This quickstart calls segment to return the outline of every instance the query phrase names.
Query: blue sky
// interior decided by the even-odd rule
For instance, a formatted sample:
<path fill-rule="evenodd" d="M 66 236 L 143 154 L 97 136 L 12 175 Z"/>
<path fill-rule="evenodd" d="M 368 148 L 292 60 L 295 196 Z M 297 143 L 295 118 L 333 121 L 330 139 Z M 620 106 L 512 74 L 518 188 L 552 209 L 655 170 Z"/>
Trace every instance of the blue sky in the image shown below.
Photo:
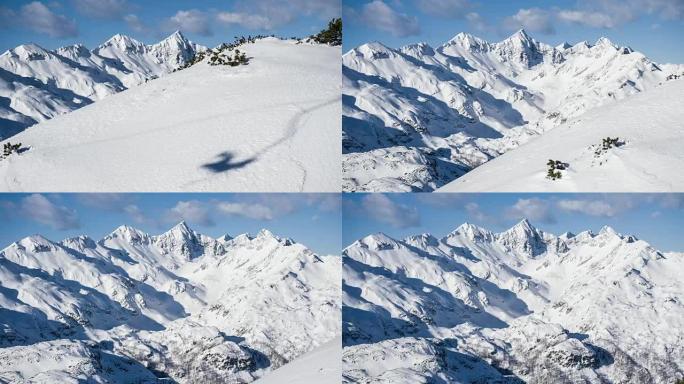
<path fill-rule="evenodd" d="M 340 16 L 340 4 L 339 0 L 101 0 L 1 0 L 0 5 L 0 52 L 24 43 L 33 42 L 49 49 L 80 42 L 90 48 L 94 48 L 115 34 L 122 33 L 149 44 L 154 43 L 178 29 L 190 39 L 203 45 L 214 46 L 233 39 L 235 35 L 275 34 L 281 36 L 308 36 L 326 26 L 329 19 Z"/>
<path fill-rule="evenodd" d="M 556 46 L 565 41 L 574 43 L 586 40 L 592 43 L 604 35 L 618 45 L 627 45 L 645 54 L 657 62 L 684 63 L 684 0 L 572 0 L 556 1 L 524 0 L 520 1 L 486 0 L 343 0 L 343 15 L 345 24 L 344 49 L 348 50 L 369 41 L 379 41 L 393 47 L 424 41 L 436 46 L 442 44 L 460 32 L 467 32 L 491 41 L 500 41 L 522 27 L 537 40 Z"/>
<path fill-rule="evenodd" d="M 444 236 L 466 221 L 497 232 L 505 230 L 527 217 L 533 225 L 540 229 L 559 235 L 567 231 L 577 233 L 587 229 L 597 232 L 605 225 L 609 225 L 620 233 L 634 235 L 663 251 L 684 251 L 684 237 L 681 232 L 684 227 L 684 194 L 491 194 L 344 194 L 343 199 L 343 244 L 348 245 L 358 239 L 373 233 L 381 232 L 398 239 L 414 234 L 430 233 L 438 237 Z"/>
<path fill-rule="evenodd" d="M 160 234 L 184 219 L 196 231 L 210 236 L 217 237 L 227 233 L 233 236 L 243 233 L 256 234 L 260 229 L 265 228 L 280 236 L 292 238 L 321 254 L 339 254 L 341 249 L 341 229 L 340 196 L 336 194 L 168 194 L 0 194 L 0 218 L 2 229 L 0 233 L 0 249 L 26 236 L 40 234 L 54 241 L 83 234 L 98 240 L 121 225 L 126 224 L 153 234 Z"/>

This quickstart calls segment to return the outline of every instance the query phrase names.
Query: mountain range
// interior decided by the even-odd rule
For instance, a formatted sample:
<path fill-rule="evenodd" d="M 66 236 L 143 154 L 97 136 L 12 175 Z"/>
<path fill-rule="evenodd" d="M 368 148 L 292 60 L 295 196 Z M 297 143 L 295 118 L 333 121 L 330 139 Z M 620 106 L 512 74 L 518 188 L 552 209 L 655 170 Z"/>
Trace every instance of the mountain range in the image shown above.
<path fill-rule="evenodd" d="M 684 66 L 656 63 L 629 47 L 620 46 L 603 37 L 592 44 L 585 41 L 572 45 L 565 43 L 554 47 L 538 41 L 521 30 L 501 42 L 491 43 L 467 33 L 460 33 L 441 46 L 434 48 L 424 42 L 394 49 L 377 42 L 362 45 L 343 54 L 343 190 L 348 191 L 432 191 L 490 160 L 582 115 L 588 111 L 657 87 L 684 74 Z"/>
<path fill-rule="evenodd" d="M 628 383 L 660 383 L 673 382 L 684 377 L 684 305 L 681 300 L 684 253 L 663 253 L 644 241 L 606 227 L 597 232 L 566 233 L 559 236 L 540 230 L 524 220 L 500 234 L 471 224 L 464 224 L 443 238 L 422 234 L 397 240 L 381 233 L 368 236 L 352 244 L 343 251 L 343 382 L 414 383 Z"/>
<path fill-rule="evenodd" d="M 130 37 L 117 34 L 92 51 L 80 44 L 49 50 L 34 44 L 21 45 L 0 55 L 0 139 L 5 139 L 34 124 L 74 110 L 111 95 L 164 75 L 181 67 L 193 59 L 196 53 L 206 51 L 206 47 L 190 42 L 181 32 L 177 31 L 155 45 L 146 45 Z"/>
<path fill-rule="evenodd" d="M 223 236 L 216 239 L 195 232 L 183 222 L 164 233 L 154 236 L 123 225 L 99 241 L 83 236 L 55 242 L 36 234 L 18 241 L 0 251 L 0 381 L 14 383 L 90 382 L 97 383 L 153 383 L 160 382 L 197 383 L 244 383 L 252 381 L 337 337 L 340 332 L 340 305 L 339 301 L 340 257 L 320 256 L 291 239 L 279 237 L 264 229 L 256 235 Z"/>

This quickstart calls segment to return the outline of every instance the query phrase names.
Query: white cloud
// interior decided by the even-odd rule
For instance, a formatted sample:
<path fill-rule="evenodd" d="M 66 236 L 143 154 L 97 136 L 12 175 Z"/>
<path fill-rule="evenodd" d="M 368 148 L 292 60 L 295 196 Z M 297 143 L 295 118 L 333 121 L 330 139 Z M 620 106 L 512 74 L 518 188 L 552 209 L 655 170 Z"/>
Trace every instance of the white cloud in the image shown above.
<path fill-rule="evenodd" d="M 78 29 L 74 20 L 70 20 L 66 16 L 57 14 L 41 2 L 37 1 L 32 2 L 24 5 L 17 11 L 4 7 L 0 7 L 0 28 L 9 26 L 9 27 L 25 29 L 44 34 L 57 38 L 65 38 L 78 36 Z"/>
<path fill-rule="evenodd" d="M 478 203 L 472 202 L 465 205 L 465 210 L 469 217 L 473 219 L 481 222 L 488 221 L 491 219 L 487 214 L 483 212 Z"/>
<path fill-rule="evenodd" d="M 622 211 L 621 206 L 615 205 L 603 200 L 560 200 L 557 204 L 560 209 L 569 212 L 580 213 L 592 216 L 603 217 L 613 217 Z"/>
<path fill-rule="evenodd" d="M 521 9 L 514 15 L 507 17 L 504 21 L 504 28 L 511 30 L 523 28 L 528 31 L 549 34 L 555 34 L 555 29 L 552 22 L 552 14 L 546 10 L 538 8 L 531 8 L 529 9 Z"/>
<path fill-rule="evenodd" d="M 130 195 L 115 193 L 86 193 L 76 195 L 77 199 L 80 203 L 89 207 L 108 210 L 117 211 L 130 202 Z"/>
<path fill-rule="evenodd" d="M 216 208 L 223 214 L 231 216 L 240 216 L 257 220 L 273 220 L 275 215 L 272 209 L 265 205 L 257 203 L 249 203 L 227 202 L 220 202 L 216 204 Z"/>
<path fill-rule="evenodd" d="M 46 197 L 40 194 L 34 194 L 23 198 L 20 204 L 20 215 L 29 219 L 51 227 L 58 230 L 64 230 L 80 228 L 79 218 L 75 210 L 62 206 L 57 205 L 52 202 Z"/>
<path fill-rule="evenodd" d="M 133 14 L 129 14 L 123 17 L 124 20 L 130 29 L 136 32 L 141 33 L 145 33 L 149 32 L 149 28 L 141 21 L 137 15 Z"/>
<path fill-rule="evenodd" d="M 584 25 L 596 28 L 613 28 L 618 24 L 618 20 L 611 16 L 598 12 L 590 12 L 574 10 L 562 10 L 558 12 L 557 16 L 560 20 L 565 22 Z"/>
<path fill-rule="evenodd" d="M 217 21 L 226 24 L 236 24 L 251 29 L 260 30 L 271 30 L 275 27 L 271 20 L 268 17 L 260 15 L 237 12 L 222 12 L 217 15 Z"/>
<path fill-rule="evenodd" d="M 506 210 L 506 216 L 516 219 L 526 218 L 534 221 L 546 223 L 555 223 L 556 219 L 552 211 L 551 206 L 547 200 L 536 198 L 531 198 L 529 199 L 519 199 L 513 206 Z"/>
<path fill-rule="evenodd" d="M 406 228 L 420 225 L 420 215 L 415 207 L 410 207 L 406 205 L 393 202 L 390 198 L 382 194 L 369 194 L 363 198 L 361 205 L 365 214 L 377 221 L 386 223 L 397 228 Z"/>
<path fill-rule="evenodd" d="M 119 19 L 123 17 L 131 7 L 129 3 L 125 0 L 74 0 L 75 9 L 80 13 L 94 18 L 105 19 Z"/>
<path fill-rule="evenodd" d="M 179 30 L 198 34 L 204 36 L 212 36 L 213 32 L 211 28 L 210 21 L 206 14 L 204 12 L 194 9 L 189 10 L 180 10 L 173 16 L 166 21 L 164 28 L 169 31 L 174 30 Z"/>
<path fill-rule="evenodd" d="M 471 27 L 480 32 L 487 31 L 491 29 L 490 25 L 485 21 L 479 13 L 473 12 L 469 12 L 465 17 L 471 26 Z"/>
<path fill-rule="evenodd" d="M 341 5 L 339 0 L 291 0 L 287 1 L 277 0 L 252 0 L 238 2 L 235 8 L 230 11 L 220 12 L 216 18 L 218 22 L 225 24 L 236 24 L 250 29 L 261 30 L 273 30 L 285 25 L 293 22 L 302 16 L 316 16 L 323 20 L 327 20 L 336 17 L 340 17 L 341 11 Z"/>
<path fill-rule="evenodd" d="M 427 14 L 438 17 L 455 18 L 460 18 L 464 17 L 467 10 L 472 6 L 469 0 L 416 0 L 416 4 L 421 11 Z"/>
<path fill-rule="evenodd" d="M 359 21 L 366 24 L 369 27 L 390 33 L 397 37 L 406 37 L 420 34 L 420 27 L 416 17 L 410 17 L 403 13 L 397 12 L 390 7 L 381 0 L 374 0 L 363 6 L 358 16 Z"/>
<path fill-rule="evenodd" d="M 131 217 L 136 223 L 140 224 L 150 222 L 150 221 L 144 214 L 138 206 L 134 204 L 129 204 L 123 208 L 123 211 Z"/>
<path fill-rule="evenodd" d="M 166 222 L 176 222 L 185 221 L 202 225 L 211 226 L 215 225 L 215 224 L 210 215 L 210 211 L 205 203 L 195 200 L 189 201 L 180 201 L 172 208 L 167 211 L 164 217 Z"/>

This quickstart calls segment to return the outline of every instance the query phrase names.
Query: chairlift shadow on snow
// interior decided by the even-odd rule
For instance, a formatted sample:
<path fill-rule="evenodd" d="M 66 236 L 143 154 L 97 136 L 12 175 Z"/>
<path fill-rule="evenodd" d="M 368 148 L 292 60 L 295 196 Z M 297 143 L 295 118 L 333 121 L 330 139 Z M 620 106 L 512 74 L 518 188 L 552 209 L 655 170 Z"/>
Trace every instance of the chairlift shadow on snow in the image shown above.
<path fill-rule="evenodd" d="M 256 160 L 257 159 L 253 157 L 245 160 L 234 162 L 234 155 L 227 151 L 218 155 L 218 160 L 213 162 L 207 163 L 202 165 L 202 168 L 206 169 L 214 173 L 221 173 L 236 169 L 242 168 Z"/>

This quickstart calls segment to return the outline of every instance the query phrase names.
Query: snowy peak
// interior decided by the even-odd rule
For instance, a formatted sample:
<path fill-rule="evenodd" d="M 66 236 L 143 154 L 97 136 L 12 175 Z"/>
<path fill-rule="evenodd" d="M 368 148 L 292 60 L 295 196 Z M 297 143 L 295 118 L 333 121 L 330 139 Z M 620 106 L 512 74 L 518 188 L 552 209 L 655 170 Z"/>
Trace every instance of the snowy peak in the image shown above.
<path fill-rule="evenodd" d="M 86 58 L 91 56 L 91 51 L 82 44 L 76 44 L 72 45 L 59 48 L 54 52 L 59 55 L 76 61 L 80 58 Z"/>
<path fill-rule="evenodd" d="M 452 237 L 463 237 L 472 241 L 491 241 L 493 238 L 493 233 L 485 229 L 467 222 L 458 227 L 458 228 L 446 236 L 447 240 Z"/>
<path fill-rule="evenodd" d="M 112 233 L 105 237 L 106 240 L 111 239 L 119 239 L 129 243 L 145 243 L 149 241 L 149 235 L 142 231 L 127 225 L 123 225 L 115 229 Z"/>
<path fill-rule="evenodd" d="M 470 34 L 462 32 L 460 32 L 445 44 L 445 46 L 456 45 L 468 50 L 473 51 L 486 51 L 490 49 L 490 44 L 485 40 Z"/>
<path fill-rule="evenodd" d="M 418 58 L 422 56 L 435 56 L 435 51 L 430 45 L 425 42 L 420 42 L 422 43 L 408 45 L 401 48 L 401 52 L 407 55 Z"/>
<path fill-rule="evenodd" d="M 507 231 L 497 234 L 496 237 L 497 241 L 505 247 L 511 250 L 530 257 L 534 257 L 542 254 L 547 251 L 547 245 L 544 238 L 544 234 L 533 226 L 531 224 L 527 219 L 523 219 Z"/>
<path fill-rule="evenodd" d="M 619 47 L 612 42 L 612 41 L 605 37 L 600 37 L 596 42 L 594 45 L 594 46 L 601 47 L 612 47 L 612 48 L 616 49 Z"/>
<path fill-rule="evenodd" d="M 51 52 L 34 43 L 20 45 L 6 52 L 3 56 L 7 55 L 12 58 L 17 58 L 23 61 L 33 61 L 44 60 L 49 59 L 54 57 Z"/>
<path fill-rule="evenodd" d="M 371 249 L 376 251 L 397 248 L 399 247 L 399 243 L 394 239 L 387 235 L 381 232 L 364 237 L 363 239 L 359 240 L 350 246 L 359 245 L 362 247 Z"/>
<path fill-rule="evenodd" d="M 439 246 L 439 239 L 428 233 L 424 233 L 419 235 L 413 235 L 406 238 L 403 241 L 409 245 L 417 247 L 421 249 L 425 249 L 429 247 L 435 247 Z"/>
<path fill-rule="evenodd" d="M 399 55 L 396 51 L 379 42 L 371 42 L 362 45 L 352 50 L 351 53 L 357 56 L 363 57 L 368 60 L 372 60 L 385 59 Z"/>
<path fill-rule="evenodd" d="M 120 34 L 116 34 L 100 46 L 98 49 L 105 49 L 111 47 L 116 48 L 122 51 L 140 51 L 144 50 L 145 45 L 142 43 L 128 36 Z"/>
<path fill-rule="evenodd" d="M 555 49 L 561 50 L 561 51 L 572 47 L 572 45 L 567 42 L 564 42 L 555 47 L 557 48 Z"/>
<path fill-rule="evenodd" d="M 528 35 L 524 29 L 520 29 L 510 36 L 499 43 L 500 44 L 505 44 L 523 47 L 536 47 L 536 43 L 534 39 Z"/>

